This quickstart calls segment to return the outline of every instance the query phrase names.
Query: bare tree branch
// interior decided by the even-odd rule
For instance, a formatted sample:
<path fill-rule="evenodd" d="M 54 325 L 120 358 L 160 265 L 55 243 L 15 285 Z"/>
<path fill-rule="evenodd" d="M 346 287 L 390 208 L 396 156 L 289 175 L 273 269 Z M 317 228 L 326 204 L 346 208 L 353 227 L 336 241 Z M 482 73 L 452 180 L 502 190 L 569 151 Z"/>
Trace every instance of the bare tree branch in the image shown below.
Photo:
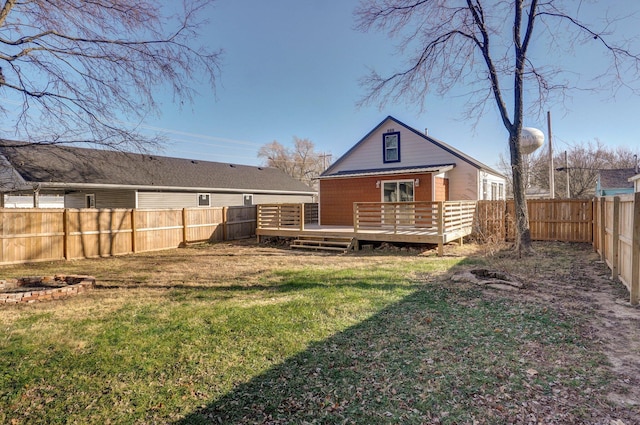
<path fill-rule="evenodd" d="M 50 0 L 46 1 L 3 1 L 0 6 L 0 64 L 4 78 L 0 83 L 0 95 L 9 101 L 8 105 L 0 100 L 0 114 L 13 125 L 13 136 L 34 140 L 76 141 L 81 140 L 111 147 L 144 149 L 148 144 L 158 142 L 157 138 L 144 137 L 133 128 L 125 128 L 120 122 L 140 122 L 149 115 L 158 113 L 157 97 L 159 93 L 170 92 L 180 104 L 191 101 L 194 94 L 193 81 L 205 77 L 213 94 L 220 66 L 221 52 L 195 45 L 202 22 L 201 16 L 211 0 L 183 0 L 183 4 L 146 0 Z"/>
<path fill-rule="evenodd" d="M 519 142 L 526 111 L 544 111 L 546 102 L 567 98 L 569 91 L 580 87 L 571 84 L 566 70 L 531 54 L 531 46 L 546 42 L 552 44 L 557 53 L 572 52 L 578 40 L 597 40 L 602 52 L 609 55 L 611 67 L 596 80 L 605 81 L 600 77 L 612 77 L 613 88 L 626 87 L 632 88 L 627 77 L 634 83 L 640 78 L 640 56 L 627 46 L 611 41 L 609 30 L 597 30 L 591 25 L 582 22 L 569 12 L 572 2 L 560 0 L 466 0 L 462 3 L 444 0 L 363 0 L 356 11 L 357 27 L 363 31 L 376 30 L 386 31 L 391 38 L 404 33 L 404 38 L 398 48 L 400 54 L 408 51 L 406 65 L 385 77 L 373 71 L 361 82 L 367 91 L 360 104 L 378 102 L 381 107 L 390 101 L 414 104 L 422 110 L 429 95 L 445 95 L 453 88 L 465 90 L 468 96 L 466 116 L 479 118 L 491 98 L 494 102 L 509 136 L 510 160 L 518 233 L 516 245 L 519 251 L 531 249 L 526 203 L 524 166 Z M 556 31 L 561 23 L 563 31 Z"/>

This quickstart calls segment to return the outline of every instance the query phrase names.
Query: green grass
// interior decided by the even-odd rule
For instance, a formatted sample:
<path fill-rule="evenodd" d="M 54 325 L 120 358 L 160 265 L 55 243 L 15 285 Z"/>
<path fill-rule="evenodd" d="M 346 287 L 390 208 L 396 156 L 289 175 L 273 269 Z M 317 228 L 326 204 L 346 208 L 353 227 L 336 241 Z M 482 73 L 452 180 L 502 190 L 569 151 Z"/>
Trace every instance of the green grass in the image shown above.
<path fill-rule="evenodd" d="M 388 256 L 374 263 L 334 266 L 282 267 L 263 273 L 256 281 L 207 286 L 98 289 L 74 300 L 0 310 L 0 423 L 362 423 L 472 423 L 475 418 L 497 424 L 522 410 L 522 401 L 550 402 L 558 389 L 579 394 L 581 388 L 601 388 L 609 377 L 597 367 L 604 362 L 601 355 L 586 350 L 576 330 L 577 319 L 567 319 L 541 306 L 487 297 L 478 289 L 451 283 L 426 282 L 425 278 L 457 265 L 463 260 Z"/>

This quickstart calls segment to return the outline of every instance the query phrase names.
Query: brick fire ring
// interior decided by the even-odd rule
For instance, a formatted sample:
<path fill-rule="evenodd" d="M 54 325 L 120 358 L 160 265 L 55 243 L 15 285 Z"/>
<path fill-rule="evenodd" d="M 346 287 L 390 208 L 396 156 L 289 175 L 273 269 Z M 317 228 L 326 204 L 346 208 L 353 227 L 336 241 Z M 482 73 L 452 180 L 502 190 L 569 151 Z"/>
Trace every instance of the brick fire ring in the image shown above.
<path fill-rule="evenodd" d="M 5 304 L 32 303 L 65 298 L 77 295 L 95 287 L 95 278 L 91 276 L 81 275 L 57 275 L 55 276 L 44 276 L 24 277 L 16 279 L 12 279 L 0 280 L 0 305 Z"/>

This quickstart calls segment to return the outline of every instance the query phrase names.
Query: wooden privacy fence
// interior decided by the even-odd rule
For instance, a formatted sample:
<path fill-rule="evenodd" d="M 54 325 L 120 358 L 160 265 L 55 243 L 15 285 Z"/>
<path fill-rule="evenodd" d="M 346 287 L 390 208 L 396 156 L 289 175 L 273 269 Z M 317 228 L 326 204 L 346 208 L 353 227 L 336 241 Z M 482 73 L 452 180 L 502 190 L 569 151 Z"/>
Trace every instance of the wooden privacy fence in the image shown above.
<path fill-rule="evenodd" d="M 174 248 L 190 242 L 233 240 L 255 235 L 256 221 L 256 206 L 156 210 L 118 209 L 0 209 L 0 264 L 7 264 L 118 255 Z"/>
<path fill-rule="evenodd" d="M 531 235 L 532 240 L 543 241 L 593 242 L 593 201 L 577 199 L 556 199 L 552 200 L 527 200 Z M 514 201 L 478 201 L 477 211 L 474 224 L 474 236 L 481 240 L 490 241 L 496 241 L 513 240 L 515 234 Z"/>
<path fill-rule="evenodd" d="M 612 273 L 612 279 L 621 281 L 628 288 L 630 295 L 630 302 L 634 305 L 638 304 L 640 296 L 640 193 L 627 195 L 598 198 L 595 204 L 594 231 L 594 249 L 600 254 L 602 261 L 606 262 Z"/>

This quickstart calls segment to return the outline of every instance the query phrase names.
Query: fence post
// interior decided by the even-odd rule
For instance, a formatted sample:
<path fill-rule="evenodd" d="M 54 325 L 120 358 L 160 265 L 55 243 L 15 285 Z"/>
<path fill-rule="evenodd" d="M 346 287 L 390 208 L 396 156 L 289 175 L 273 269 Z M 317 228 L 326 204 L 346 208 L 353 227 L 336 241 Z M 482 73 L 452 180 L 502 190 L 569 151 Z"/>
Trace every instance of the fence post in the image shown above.
<path fill-rule="evenodd" d="M 183 245 L 186 246 L 188 237 L 187 220 L 187 209 L 183 207 L 182 211 L 183 237 Z"/>
<path fill-rule="evenodd" d="M 604 197 L 601 197 L 600 208 L 600 233 L 599 231 L 600 237 L 599 244 L 601 261 L 606 262 L 605 244 L 606 232 L 606 201 Z"/>
<path fill-rule="evenodd" d="M 222 215 L 223 235 L 223 241 L 227 241 L 228 239 L 228 230 L 227 226 L 228 218 L 228 208 L 229 207 L 225 206 L 222 209 Z"/>
<path fill-rule="evenodd" d="M 65 261 L 70 259 L 69 246 L 69 217 L 68 210 L 66 207 L 63 211 L 63 234 L 64 232 L 63 241 L 63 249 Z"/>
<path fill-rule="evenodd" d="M 619 195 L 614 197 L 613 211 L 612 248 L 611 270 L 612 274 L 612 280 L 616 281 L 618 279 L 619 271 L 619 237 L 620 207 L 620 199 Z"/>
<path fill-rule="evenodd" d="M 639 301 L 640 291 L 640 214 L 640 192 L 636 192 L 634 195 L 633 220 L 632 251 L 632 275 L 630 285 L 630 303 L 633 305 L 637 305 Z"/>
<path fill-rule="evenodd" d="M 591 229 L 592 247 L 596 253 L 598 249 L 597 232 L 598 227 L 597 225 L 599 198 L 592 198 L 592 216 L 591 214 L 592 221 Z"/>
<path fill-rule="evenodd" d="M 134 207 L 131 211 L 131 224 L 132 234 L 131 238 L 132 238 L 131 242 L 132 252 L 135 253 L 137 252 L 137 231 L 136 214 L 136 210 Z"/>

